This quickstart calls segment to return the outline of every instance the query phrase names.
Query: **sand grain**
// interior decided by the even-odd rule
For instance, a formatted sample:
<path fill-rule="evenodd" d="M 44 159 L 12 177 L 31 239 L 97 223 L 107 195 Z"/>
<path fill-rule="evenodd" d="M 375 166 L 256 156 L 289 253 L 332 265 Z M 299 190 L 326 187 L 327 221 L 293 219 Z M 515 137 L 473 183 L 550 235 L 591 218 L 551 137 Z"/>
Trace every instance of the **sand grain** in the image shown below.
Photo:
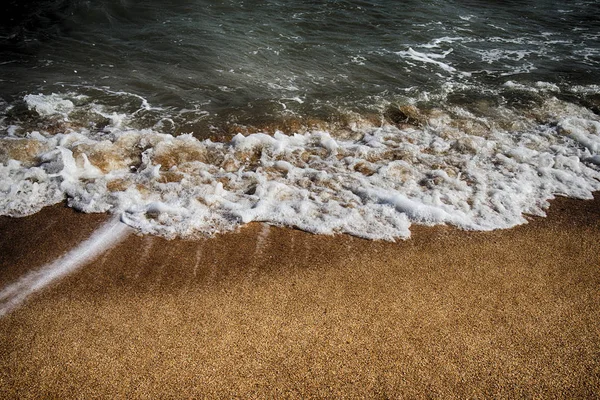
<path fill-rule="evenodd" d="M 133 235 L 94 262 L 31 298 L 24 306 L 0 320 L 0 384 L 6 398 L 31 397 L 245 397 L 373 397 L 599 397 L 600 380 L 600 201 L 556 200 L 548 217 L 511 230 L 488 232 L 464 232 L 446 227 L 413 229 L 413 239 L 397 243 L 372 242 L 345 236 L 326 237 L 253 223 L 236 233 L 195 241 L 171 240 Z M 79 214 L 59 206 L 23 219 L 0 218 L 0 275 L 2 285 L 62 252 L 106 217 Z M 49 234 L 33 236 L 50 223 Z"/>

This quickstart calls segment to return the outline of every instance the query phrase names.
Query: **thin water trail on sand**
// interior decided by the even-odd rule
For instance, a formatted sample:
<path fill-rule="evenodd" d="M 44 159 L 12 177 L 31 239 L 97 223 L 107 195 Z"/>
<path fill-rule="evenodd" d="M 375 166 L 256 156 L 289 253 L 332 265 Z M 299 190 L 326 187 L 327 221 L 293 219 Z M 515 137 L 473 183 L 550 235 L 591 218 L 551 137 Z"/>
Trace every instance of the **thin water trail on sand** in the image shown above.
<path fill-rule="evenodd" d="M 120 242 L 127 237 L 131 230 L 128 226 L 120 222 L 118 218 L 114 218 L 99 227 L 90 237 L 61 257 L 43 266 L 39 269 L 30 272 L 14 283 L 6 287 L 0 291 L 0 317 L 3 317 L 18 307 L 32 294 L 42 289 L 61 278 L 62 278 L 95 259 L 103 253 Z"/>

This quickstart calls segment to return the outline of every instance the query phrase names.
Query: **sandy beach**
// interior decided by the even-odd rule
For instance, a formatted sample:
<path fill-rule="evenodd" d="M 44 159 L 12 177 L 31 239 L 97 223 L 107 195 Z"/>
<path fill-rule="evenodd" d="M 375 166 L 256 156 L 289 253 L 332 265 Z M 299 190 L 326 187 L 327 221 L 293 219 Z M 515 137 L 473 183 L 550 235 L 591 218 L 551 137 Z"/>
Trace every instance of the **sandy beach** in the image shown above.
<path fill-rule="evenodd" d="M 345 235 L 322 236 L 255 223 L 236 232 L 193 241 L 171 240 L 133 234 L 92 262 L 29 297 L 23 305 L 0 319 L 0 385 L 4 398 L 280 398 L 359 398 L 484 397 L 593 398 L 600 394 L 600 198 L 593 201 L 555 199 L 546 218 L 532 218 L 529 224 L 507 230 L 487 232 L 467 232 L 448 227 L 413 227 L 413 238 L 395 243 L 362 240 Z M 80 214 L 60 204 L 23 219 L 0 218 L 0 284 L 2 289 L 22 276 L 56 259 L 87 237 L 109 216 Z"/>

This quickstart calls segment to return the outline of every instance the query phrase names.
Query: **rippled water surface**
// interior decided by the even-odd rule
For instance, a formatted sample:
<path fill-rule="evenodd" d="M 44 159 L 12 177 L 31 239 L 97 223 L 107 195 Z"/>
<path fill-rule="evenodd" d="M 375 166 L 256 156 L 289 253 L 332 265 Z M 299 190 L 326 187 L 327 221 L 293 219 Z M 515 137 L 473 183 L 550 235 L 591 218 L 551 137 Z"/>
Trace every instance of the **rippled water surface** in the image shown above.
<path fill-rule="evenodd" d="M 56 0 L 20 5 L 21 19 L 4 27 L 0 91 L 10 99 L 29 92 L 84 91 L 87 86 L 133 93 L 144 97 L 157 106 L 194 109 L 227 119 L 237 117 L 245 120 L 296 113 L 325 117 L 339 109 L 357 111 L 376 110 L 386 102 L 437 94 L 449 84 L 469 86 L 476 90 L 494 90 L 508 80 L 528 82 L 544 81 L 567 86 L 597 83 L 600 64 L 600 2 L 580 1 L 561 5 L 554 1 L 515 2 L 477 1 L 330 1 L 304 2 L 272 1 L 117 1 L 62 1 Z"/>

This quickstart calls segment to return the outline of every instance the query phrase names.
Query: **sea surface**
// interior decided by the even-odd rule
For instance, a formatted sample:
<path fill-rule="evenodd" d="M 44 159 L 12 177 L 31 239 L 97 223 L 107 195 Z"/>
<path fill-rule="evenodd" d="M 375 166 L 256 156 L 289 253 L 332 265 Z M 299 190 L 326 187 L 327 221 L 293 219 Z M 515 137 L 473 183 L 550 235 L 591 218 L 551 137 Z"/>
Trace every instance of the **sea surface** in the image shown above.
<path fill-rule="evenodd" d="M 371 1 L 204 1 L 60 0 L 8 1 L 0 22 L 0 215 L 25 216 L 62 201 L 83 212 L 110 212 L 140 232 L 168 237 L 195 237 L 233 230 L 253 220 L 324 234 L 345 233 L 367 238 L 391 240 L 410 237 L 410 224 L 448 224 L 475 231 L 508 228 L 527 221 L 527 215 L 542 215 L 556 195 L 587 199 L 600 189 L 600 1 L 493 1 L 489 0 Z"/>

